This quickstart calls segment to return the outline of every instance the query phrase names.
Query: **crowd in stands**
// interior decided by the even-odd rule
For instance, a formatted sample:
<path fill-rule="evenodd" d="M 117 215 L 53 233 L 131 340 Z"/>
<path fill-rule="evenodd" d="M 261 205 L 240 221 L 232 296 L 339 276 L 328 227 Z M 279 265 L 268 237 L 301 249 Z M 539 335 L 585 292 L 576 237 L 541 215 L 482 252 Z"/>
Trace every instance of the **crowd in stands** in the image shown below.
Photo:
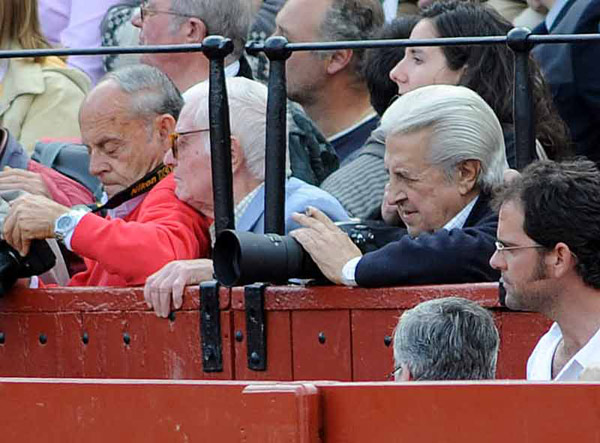
<path fill-rule="evenodd" d="M 575 44 L 539 44 L 531 50 L 530 61 L 536 161 L 517 173 L 513 91 L 515 87 L 513 54 L 506 45 L 427 46 L 294 52 L 287 61 L 286 178 L 285 232 L 300 243 L 332 284 L 363 287 L 501 281 L 506 290 L 506 305 L 512 309 L 539 312 L 555 322 L 538 344 L 528 362 L 527 377 L 533 380 L 575 380 L 600 361 L 600 289 L 599 270 L 600 172 L 595 162 L 600 161 L 600 84 L 597 65 L 600 44 L 591 41 Z M 25 258 L 38 241 L 48 241 L 61 259 L 49 273 L 21 280 L 19 285 L 144 286 L 145 302 L 162 318 L 182 305 L 186 286 L 214 279 L 211 251 L 216 239 L 209 116 L 209 60 L 202 52 L 147 53 L 137 57 L 42 56 L 0 60 L 0 199 L 3 204 L 2 244 Z M 264 234 L 264 186 L 268 59 L 245 53 L 246 42 L 278 35 L 293 43 L 379 39 L 421 39 L 505 35 L 515 26 L 527 26 L 536 34 L 597 33 L 600 29 L 600 0 L 274 0 L 105 0 L 82 3 L 69 0 L 5 0 L 0 3 L 0 41 L 2 50 L 97 47 L 101 45 L 164 45 L 201 43 L 208 35 L 223 35 L 233 40 L 234 50 L 225 60 L 236 229 Z M 475 303 L 452 296 L 423 303 L 402 315 L 393 337 L 396 380 L 494 379 L 499 341 L 491 314 Z M 351 220 L 386 230 L 386 245 L 364 253 L 336 223 Z"/>

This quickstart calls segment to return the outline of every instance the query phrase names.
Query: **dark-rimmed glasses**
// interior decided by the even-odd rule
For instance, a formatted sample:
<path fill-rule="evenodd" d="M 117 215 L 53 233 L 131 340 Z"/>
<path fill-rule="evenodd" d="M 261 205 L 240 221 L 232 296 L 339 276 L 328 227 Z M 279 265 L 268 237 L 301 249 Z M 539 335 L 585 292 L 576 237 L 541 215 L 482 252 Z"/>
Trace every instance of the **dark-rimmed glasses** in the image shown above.
<path fill-rule="evenodd" d="M 142 22 L 146 19 L 152 16 L 160 13 L 165 14 L 186 17 L 194 17 L 193 15 L 169 10 L 160 10 L 148 7 L 148 0 L 143 1 L 140 7 L 140 18 Z"/>
<path fill-rule="evenodd" d="M 396 380 L 395 379 L 396 374 L 398 374 L 398 375 L 402 373 L 402 366 L 398 366 L 394 368 L 393 371 L 388 373 L 386 379 L 388 381 Z"/>
<path fill-rule="evenodd" d="M 179 139 L 183 136 L 192 134 L 206 132 L 210 129 L 199 129 L 197 130 L 193 130 L 182 132 L 174 132 L 169 135 L 170 140 L 171 144 L 171 149 L 174 159 L 178 159 L 179 150 L 178 143 Z"/>
<path fill-rule="evenodd" d="M 544 246 L 540 245 L 515 246 L 507 246 L 503 243 L 499 241 L 495 241 L 496 252 L 501 253 L 505 251 L 510 251 L 522 249 L 540 248 L 544 248 Z"/>

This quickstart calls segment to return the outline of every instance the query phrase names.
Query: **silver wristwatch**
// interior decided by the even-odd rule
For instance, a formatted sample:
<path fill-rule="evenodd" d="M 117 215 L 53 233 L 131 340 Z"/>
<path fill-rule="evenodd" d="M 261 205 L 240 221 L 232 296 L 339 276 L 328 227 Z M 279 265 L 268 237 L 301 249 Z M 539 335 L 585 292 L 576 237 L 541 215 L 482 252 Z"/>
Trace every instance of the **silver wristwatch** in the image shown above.
<path fill-rule="evenodd" d="M 63 242 L 66 236 L 70 234 L 75 228 L 80 219 L 86 214 L 91 211 L 89 209 L 78 208 L 72 209 L 68 212 L 60 216 L 55 220 L 54 229 L 54 235 L 59 241 Z"/>

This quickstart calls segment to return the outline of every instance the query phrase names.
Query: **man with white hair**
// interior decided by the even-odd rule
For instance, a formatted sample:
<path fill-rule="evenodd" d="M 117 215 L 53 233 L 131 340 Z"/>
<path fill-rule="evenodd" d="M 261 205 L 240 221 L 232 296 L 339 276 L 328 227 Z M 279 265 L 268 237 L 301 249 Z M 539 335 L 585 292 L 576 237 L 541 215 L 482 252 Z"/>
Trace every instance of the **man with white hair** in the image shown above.
<path fill-rule="evenodd" d="M 395 330 L 393 343 L 395 368 L 392 373 L 397 381 L 466 380 L 483 380 L 495 378 L 499 341 L 499 335 L 491 313 L 475 302 L 459 297 L 447 297 L 423 302 L 402 314 Z"/>
<path fill-rule="evenodd" d="M 240 77 L 226 79 L 230 115 L 231 149 L 236 230 L 264 233 L 264 188 L 267 88 L 260 83 Z M 173 166 L 178 198 L 209 217 L 214 217 L 214 210 L 209 137 L 209 102 L 208 83 L 193 90 L 189 101 L 184 107 L 176 127 L 171 150 L 165 156 L 165 164 Z M 184 286 L 212 279 L 213 273 L 212 259 L 173 261 L 147 279 L 144 292 L 148 305 L 153 307 L 159 316 L 168 317 L 172 298 L 175 309 L 181 306 Z M 295 211 L 304 211 L 309 206 L 318 208 L 335 221 L 347 220 L 348 216 L 339 202 L 328 193 L 291 176 L 286 182 L 285 223 L 286 233 L 299 226 L 291 217 Z"/>
<path fill-rule="evenodd" d="M 494 186 L 501 183 L 507 164 L 501 126 L 491 108 L 474 92 L 464 87 L 444 85 L 434 85 L 417 89 L 402 96 L 391 105 L 382 117 L 381 126 L 386 142 L 385 163 L 390 175 L 388 203 L 395 206 L 407 229 L 399 229 L 397 240 L 376 251 L 364 255 L 320 210 L 312 209 L 305 214 L 294 214 L 293 219 L 305 227 L 291 233 L 309 253 L 326 277 L 334 283 L 370 287 L 410 284 L 429 284 L 495 281 L 499 275 L 487 263 L 493 253 L 497 219 L 489 205 L 489 194 Z"/>

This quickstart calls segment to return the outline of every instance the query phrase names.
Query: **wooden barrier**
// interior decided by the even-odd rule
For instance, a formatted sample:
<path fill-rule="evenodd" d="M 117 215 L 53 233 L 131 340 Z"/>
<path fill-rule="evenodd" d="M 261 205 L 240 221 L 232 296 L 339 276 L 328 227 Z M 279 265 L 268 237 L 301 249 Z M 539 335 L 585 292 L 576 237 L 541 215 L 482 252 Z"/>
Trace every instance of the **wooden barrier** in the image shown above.
<path fill-rule="evenodd" d="M 144 442 L 171 442 L 318 443 L 410 442 L 485 443 L 528 442 L 533 443 L 600 442 L 600 384 L 528 384 L 523 382 L 453 383 L 289 383 L 178 381 L 0 379 L 0 426 L 3 442 L 82 442 L 90 443 L 111 441 Z"/>
<path fill-rule="evenodd" d="M 248 364 L 245 302 L 242 287 L 233 290 L 221 289 L 219 299 L 223 372 L 203 372 L 198 289 L 188 289 L 183 306 L 171 319 L 159 319 L 144 305 L 142 289 L 70 288 L 34 290 L 16 289 L 0 300 L 0 376 L 17 377 L 80 377 L 251 380 L 328 380 L 353 381 L 383 380 L 392 367 L 391 335 L 400 313 L 427 299 L 452 295 L 462 296 L 476 301 L 492 311 L 500 331 L 501 339 L 498 378 L 524 378 L 526 360 L 539 336 L 548 328 L 550 322 L 536 314 L 512 312 L 498 305 L 496 284 L 478 284 L 377 289 L 362 289 L 338 287 L 268 287 L 264 296 L 267 366 L 265 371 L 251 370 Z"/>

